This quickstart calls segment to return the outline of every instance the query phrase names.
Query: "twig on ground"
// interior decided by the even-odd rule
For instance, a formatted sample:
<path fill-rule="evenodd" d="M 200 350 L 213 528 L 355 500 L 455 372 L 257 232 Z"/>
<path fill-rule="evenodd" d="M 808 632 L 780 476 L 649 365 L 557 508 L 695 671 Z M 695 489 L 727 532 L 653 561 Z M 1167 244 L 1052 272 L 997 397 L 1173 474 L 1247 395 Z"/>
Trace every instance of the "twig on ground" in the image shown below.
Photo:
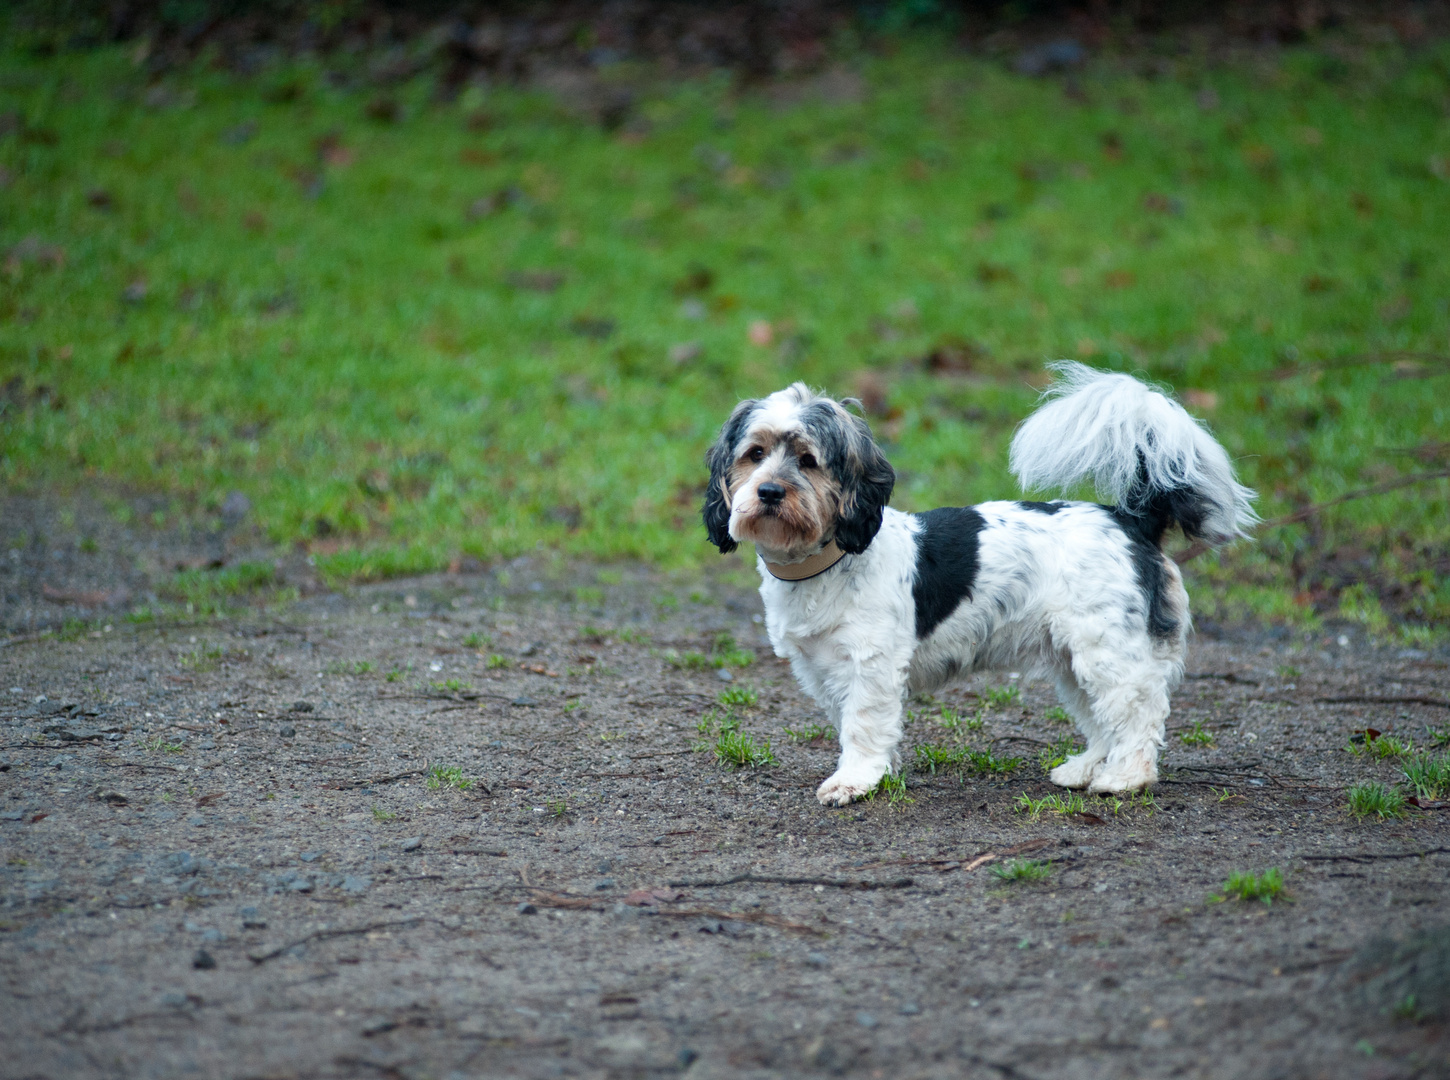
<path fill-rule="evenodd" d="M 1417 704 L 1450 709 L 1450 700 L 1446 700 L 1420 696 L 1375 697 L 1364 695 L 1347 695 L 1331 697 L 1317 697 L 1312 700 L 1318 703 L 1329 703 L 1342 704 L 1353 703 L 1376 704 Z"/>
<path fill-rule="evenodd" d="M 1306 855 L 1300 857 L 1307 862 L 1334 862 L 1339 861 L 1360 862 L 1425 857 L 1430 855 L 1450 853 L 1450 847 L 1425 848 L 1417 851 L 1345 853 L 1326 855 Z"/>
<path fill-rule="evenodd" d="M 313 941 L 318 941 L 338 937 L 359 935 L 379 930 L 400 927 L 413 927 L 422 922 L 421 917 L 373 923 L 358 927 L 341 929 L 319 930 L 288 943 L 262 953 L 248 953 L 248 958 L 255 964 L 262 964 L 283 954 L 292 948 Z"/>
<path fill-rule="evenodd" d="M 358 787 L 364 787 L 393 782 L 401 779 L 424 774 L 427 768 L 420 768 L 382 777 L 351 780 L 337 780 L 325 782 L 322 786 L 329 789 L 342 790 Z"/>
<path fill-rule="evenodd" d="M 722 879 L 686 879 L 667 881 L 667 885 L 673 888 L 702 887 L 721 887 L 741 883 L 781 884 L 786 885 L 818 885 L 835 888 L 864 890 L 904 888 L 915 884 L 911 878 L 900 878 L 883 881 L 860 879 L 802 877 L 745 873 Z"/>

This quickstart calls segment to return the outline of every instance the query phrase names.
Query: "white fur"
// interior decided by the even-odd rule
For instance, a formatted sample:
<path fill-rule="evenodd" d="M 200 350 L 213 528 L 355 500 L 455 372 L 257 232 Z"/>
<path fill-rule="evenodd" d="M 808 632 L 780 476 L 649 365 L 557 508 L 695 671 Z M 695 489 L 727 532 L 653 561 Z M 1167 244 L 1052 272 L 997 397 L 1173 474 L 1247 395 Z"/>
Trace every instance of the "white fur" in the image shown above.
<path fill-rule="evenodd" d="M 1021 425 L 1011 444 L 1009 465 L 1025 489 L 1062 490 L 1090 478 L 1102 496 L 1117 504 L 1132 496 L 1141 460 L 1152 489 L 1190 488 L 1199 493 L 1212 508 L 1203 525 L 1207 538 L 1223 543 L 1245 534 L 1244 529 L 1258 520 L 1250 504 L 1256 493 L 1238 484 L 1227 454 L 1202 425 L 1172 400 L 1128 375 L 1102 372 L 1069 360 L 1049 365 L 1059 377 L 1043 396 L 1048 400 Z"/>
<path fill-rule="evenodd" d="M 921 518 L 886 507 L 879 532 L 867 547 L 814 578 L 792 583 L 771 576 L 765 562 L 785 562 L 785 552 L 759 552 L 767 631 L 777 655 L 789 660 L 800 684 L 827 712 L 840 735 L 839 767 L 816 792 L 821 803 L 841 805 L 870 792 L 897 762 L 905 698 L 976 671 L 1010 668 L 1053 679 L 1061 702 L 1086 738 L 1086 749 L 1052 771 L 1053 783 L 1097 791 L 1131 791 L 1155 782 L 1171 692 L 1181 678 L 1189 623 L 1188 599 L 1176 566 L 1162 554 L 1162 609 L 1177 625 L 1171 634 L 1152 635 L 1129 535 L 1110 511 L 1094 503 L 1064 503 L 1050 515 L 1010 501 L 976 505 L 985 523 L 978 535 L 978 567 L 970 597 L 919 641 L 913 592 Z M 1025 423 L 1013 444 L 1013 464 L 1026 483 L 1072 484 L 1089 475 L 1120 497 L 1131 489 L 1141 453 L 1151 487 L 1188 487 L 1211 511 L 1210 539 L 1225 539 L 1255 520 L 1247 501 L 1253 494 L 1236 483 L 1226 453 L 1180 408 L 1130 378 L 1059 365 L 1068 389 Z M 758 404 L 776 428 L 786 429 L 805 399 L 780 393 Z"/>

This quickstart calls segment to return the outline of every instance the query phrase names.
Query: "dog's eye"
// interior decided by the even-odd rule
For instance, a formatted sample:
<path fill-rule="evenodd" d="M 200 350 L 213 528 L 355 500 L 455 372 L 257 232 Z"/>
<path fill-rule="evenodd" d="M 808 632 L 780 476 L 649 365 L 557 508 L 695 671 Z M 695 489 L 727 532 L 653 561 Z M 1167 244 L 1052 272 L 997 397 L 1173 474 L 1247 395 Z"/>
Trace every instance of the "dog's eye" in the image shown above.
<path fill-rule="evenodd" d="M 765 456 L 765 452 L 763 448 L 757 446 L 751 448 L 746 455 L 749 460 L 757 463 L 763 460 Z"/>
<path fill-rule="evenodd" d="M 800 456 L 799 463 L 802 468 L 809 469 L 816 468 L 818 464 L 816 458 L 812 455 L 808 453 Z"/>

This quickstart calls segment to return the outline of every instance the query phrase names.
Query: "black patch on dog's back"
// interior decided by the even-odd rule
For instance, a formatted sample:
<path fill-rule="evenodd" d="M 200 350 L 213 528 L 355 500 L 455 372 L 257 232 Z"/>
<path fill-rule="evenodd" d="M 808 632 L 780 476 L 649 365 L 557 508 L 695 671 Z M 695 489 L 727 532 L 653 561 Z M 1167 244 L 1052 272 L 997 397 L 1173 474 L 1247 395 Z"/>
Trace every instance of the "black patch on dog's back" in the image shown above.
<path fill-rule="evenodd" d="M 1162 552 L 1158 545 L 1163 532 L 1161 523 L 1120 507 L 1104 506 L 1103 508 L 1124 533 L 1129 541 L 1129 553 L 1133 563 L 1138 584 L 1146 599 L 1148 631 L 1156 640 L 1173 639 L 1179 628 L 1178 620 L 1169 613 L 1165 597 L 1169 579 Z"/>
<path fill-rule="evenodd" d="M 1021 500 L 1016 503 L 1022 509 L 1049 515 L 1053 515 L 1063 509 L 1066 504 L 1060 501 L 1046 502 Z"/>
<path fill-rule="evenodd" d="M 944 507 L 915 515 L 920 525 L 916 539 L 916 561 L 912 589 L 915 606 L 916 636 L 920 640 L 926 637 L 957 608 L 963 599 L 970 599 L 979 567 L 979 533 L 986 527 L 984 518 L 973 508 Z"/>

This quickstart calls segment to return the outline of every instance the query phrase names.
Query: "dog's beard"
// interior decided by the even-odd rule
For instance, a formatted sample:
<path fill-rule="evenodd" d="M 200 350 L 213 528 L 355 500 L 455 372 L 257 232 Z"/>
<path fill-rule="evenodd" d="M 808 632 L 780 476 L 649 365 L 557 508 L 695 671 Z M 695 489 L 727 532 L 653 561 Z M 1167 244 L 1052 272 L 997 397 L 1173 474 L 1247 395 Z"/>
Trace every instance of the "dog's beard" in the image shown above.
<path fill-rule="evenodd" d="M 730 534 L 738 540 L 754 542 L 772 561 L 797 561 L 814 553 L 822 544 L 827 525 L 813 499 L 803 498 L 799 492 L 793 490 L 778 504 L 769 507 L 751 493 L 742 493 L 732 507 Z"/>

